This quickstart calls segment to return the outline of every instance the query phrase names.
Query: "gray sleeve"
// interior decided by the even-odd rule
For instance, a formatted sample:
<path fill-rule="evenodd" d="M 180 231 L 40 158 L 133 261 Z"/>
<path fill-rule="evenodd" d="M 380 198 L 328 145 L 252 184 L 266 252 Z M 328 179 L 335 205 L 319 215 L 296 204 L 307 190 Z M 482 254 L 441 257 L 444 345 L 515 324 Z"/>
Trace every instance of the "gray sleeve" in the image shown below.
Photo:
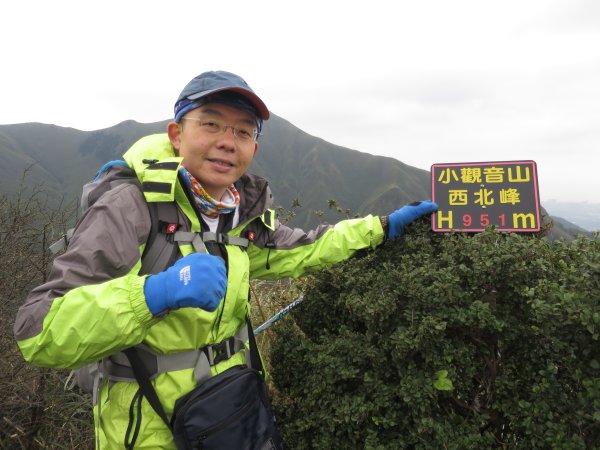
<path fill-rule="evenodd" d="M 276 227 L 271 237 L 274 248 L 288 250 L 307 245 L 312 244 L 327 232 L 334 225 L 327 225 L 321 224 L 314 229 L 309 231 L 305 231 L 299 228 L 291 228 L 281 224 L 276 219 Z"/>
<path fill-rule="evenodd" d="M 140 258 L 139 248 L 146 240 L 150 231 L 150 215 L 143 194 L 137 185 L 123 184 L 105 193 L 84 214 L 78 222 L 66 252 L 55 259 L 47 281 L 31 291 L 22 307 L 18 311 L 14 327 L 15 337 L 20 340 L 36 335 L 41 331 L 44 320 L 54 299 L 64 295 L 73 288 L 96 284 L 127 274 Z"/>

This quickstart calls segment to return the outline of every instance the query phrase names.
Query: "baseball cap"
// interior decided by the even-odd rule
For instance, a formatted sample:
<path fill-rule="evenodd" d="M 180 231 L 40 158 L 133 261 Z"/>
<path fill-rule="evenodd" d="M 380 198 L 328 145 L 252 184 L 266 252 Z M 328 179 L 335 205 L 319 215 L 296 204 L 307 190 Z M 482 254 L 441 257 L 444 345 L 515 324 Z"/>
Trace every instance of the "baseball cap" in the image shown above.
<path fill-rule="evenodd" d="M 263 101 L 257 96 L 244 79 L 239 76 L 229 72 L 223 71 L 209 71 L 201 74 L 192 79 L 184 88 L 180 94 L 175 105 L 175 118 L 183 116 L 183 108 L 188 109 L 188 105 L 204 97 L 217 93 L 227 91 L 235 92 L 243 96 L 256 110 L 260 119 L 265 120 L 269 119 L 269 112 L 267 107 Z"/>

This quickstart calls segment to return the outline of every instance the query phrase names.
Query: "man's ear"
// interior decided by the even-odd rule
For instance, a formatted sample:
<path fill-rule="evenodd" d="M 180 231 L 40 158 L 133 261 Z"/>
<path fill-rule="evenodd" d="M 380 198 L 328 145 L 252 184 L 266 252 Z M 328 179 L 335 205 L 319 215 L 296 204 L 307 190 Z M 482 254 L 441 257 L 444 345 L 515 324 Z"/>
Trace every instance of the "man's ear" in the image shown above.
<path fill-rule="evenodd" d="M 170 122 L 167 126 L 167 133 L 172 145 L 177 152 L 180 148 L 182 127 L 180 123 L 174 122 Z"/>
<path fill-rule="evenodd" d="M 259 146 L 258 142 L 256 142 L 255 145 L 254 155 L 252 156 L 256 156 L 257 152 L 258 152 Z"/>

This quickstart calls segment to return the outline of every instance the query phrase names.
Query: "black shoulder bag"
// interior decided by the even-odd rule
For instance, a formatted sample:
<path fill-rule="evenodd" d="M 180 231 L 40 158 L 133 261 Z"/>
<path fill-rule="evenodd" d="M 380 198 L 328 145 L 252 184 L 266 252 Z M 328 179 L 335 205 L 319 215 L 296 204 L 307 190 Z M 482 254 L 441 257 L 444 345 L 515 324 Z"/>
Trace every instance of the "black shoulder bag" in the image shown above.
<path fill-rule="evenodd" d="M 185 395 L 176 400 L 172 417 L 169 421 L 150 380 L 150 374 L 134 346 L 124 351 L 130 362 L 141 393 L 173 433 L 175 444 L 179 450 L 212 449 L 275 450 L 282 450 L 282 443 L 276 425 L 263 376 L 264 371 L 250 322 L 247 317 L 251 367 L 244 365 L 235 366 L 207 380 Z"/>

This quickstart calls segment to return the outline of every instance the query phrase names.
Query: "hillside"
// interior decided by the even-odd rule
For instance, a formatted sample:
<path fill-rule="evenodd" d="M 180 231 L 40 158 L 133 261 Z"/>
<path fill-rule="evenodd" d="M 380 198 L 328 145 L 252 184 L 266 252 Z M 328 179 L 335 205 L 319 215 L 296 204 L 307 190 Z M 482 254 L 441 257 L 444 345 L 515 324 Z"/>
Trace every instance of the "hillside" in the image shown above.
<path fill-rule="evenodd" d="M 249 171 L 267 177 L 274 191 L 276 204 L 288 208 L 294 199 L 299 199 L 303 206 L 299 211 L 294 223 L 304 228 L 313 225 L 318 221 L 313 211 L 319 209 L 326 213 L 322 220 L 337 221 L 340 217 L 335 212 L 327 211 L 327 200 L 335 199 L 340 206 L 350 209 L 352 214 L 383 213 L 392 210 L 402 203 L 429 197 L 428 172 L 408 166 L 394 159 L 375 156 L 334 145 L 305 133 L 280 117 L 274 115 L 265 125 L 259 151 Z M 119 158 L 140 137 L 165 130 L 167 121 L 148 124 L 127 121 L 110 128 L 88 132 L 46 124 L 32 123 L 0 126 L 0 151 L 3 163 L 0 167 L 0 191 L 6 193 L 14 192 L 25 169 L 29 168 L 31 179 L 49 186 L 56 196 L 68 199 L 78 198 L 82 184 L 93 177 L 97 169 L 107 161 Z"/>
<path fill-rule="evenodd" d="M 335 200 L 339 206 L 350 211 L 351 215 L 378 214 L 388 213 L 405 203 L 430 197 L 430 180 L 428 171 L 412 167 L 392 158 L 371 155 L 332 144 L 304 132 L 280 117 L 274 115 L 265 125 L 259 151 L 249 171 L 269 178 L 275 197 L 275 205 L 288 209 L 297 198 L 302 205 L 292 223 L 296 226 L 307 228 L 315 226 L 319 220 L 336 223 L 341 217 L 339 213 L 328 208 L 328 200 Z M 163 132 L 168 121 L 144 124 L 133 121 L 126 121 L 112 127 L 88 132 L 48 124 L 30 123 L 0 126 L 0 192 L 10 195 L 17 191 L 26 171 L 26 186 L 42 184 L 51 192 L 50 202 L 68 201 L 79 198 L 82 184 L 91 179 L 97 170 L 107 161 L 117 159 L 139 138 L 148 134 Z M 570 237 L 580 231 L 566 220 L 554 224 L 553 237 Z M 320 220 L 315 214 L 316 209 L 325 212 Z"/>
<path fill-rule="evenodd" d="M 580 202 L 561 202 L 554 200 L 548 200 L 544 205 L 552 217 L 559 217 L 564 218 L 581 229 L 589 231 L 600 231 L 600 204 L 596 203 Z"/>

